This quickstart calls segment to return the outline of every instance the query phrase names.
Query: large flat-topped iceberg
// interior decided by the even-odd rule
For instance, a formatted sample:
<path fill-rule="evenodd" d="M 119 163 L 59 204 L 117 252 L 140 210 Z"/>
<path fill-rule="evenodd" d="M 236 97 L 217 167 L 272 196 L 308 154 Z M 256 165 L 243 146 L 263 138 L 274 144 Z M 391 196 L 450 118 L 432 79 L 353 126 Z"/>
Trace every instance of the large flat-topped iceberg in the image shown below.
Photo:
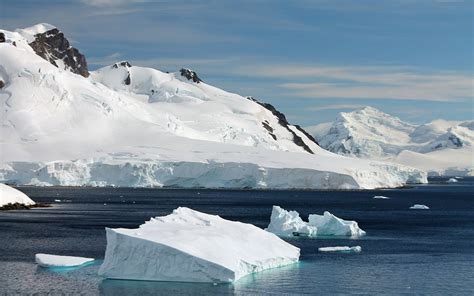
<path fill-rule="evenodd" d="M 323 215 L 312 214 L 308 217 L 309 222 L 306 222 L 301 219 L 298 212 L 294 211 L 287 211 L 278 206 L 273 206 L 270 223 L 266 230 L 281 236 L 308 236 L 312 237 L 319 236 L 343 236 L 358 237 L 367 234 L 361 229 L 360 229 L 356 221 L 347 221 L 339 218 L 329 212 L 325 211 Z"/>
<path fill-rule="evenodd" d="M 107 247 L 104 262 L 99 271 L 100 275 L 107 278 L 118 279 L 161 281 L 207 282 L 233 282 L 248 274 L 297 262 L 301 251 L 276 236 L 253 225 L 226 220 L 216 215 L 205 214 L 188 208 L 180 207 L 167 216 L 153 218 L 136 229 L 106 229 L 107 237 Z"/>

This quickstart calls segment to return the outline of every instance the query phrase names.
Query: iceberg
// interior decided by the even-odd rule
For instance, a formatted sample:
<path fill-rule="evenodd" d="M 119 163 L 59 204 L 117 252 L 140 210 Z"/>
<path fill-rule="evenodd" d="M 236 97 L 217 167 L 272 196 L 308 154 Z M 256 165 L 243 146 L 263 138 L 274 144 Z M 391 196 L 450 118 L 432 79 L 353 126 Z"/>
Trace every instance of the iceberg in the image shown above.
<path fill-rule="evenodd" d="M 317 227 L 317 236 L 347 236 L 356 237 L 363 236 L 367 233 L 359 228 L 357 221 L 349 221 L 339 218 L 327 211 L 325 211 L 323 215 L 311 214 L 308 219 L 309 221 L 309 225 Z"/>
<path fill-rule="evenodd" d="M 362 250 L 363 249 L 359 246 L 350 247 L 348 246 L 338 246 L 334 247 L 322 247 L 317 249 L 321 252 L 330 252 L 349 253 L 360 253 Z"/>
<path fill-rule="evenodd" d="M 280 236 L 316 236 L 317 228 L 309 225 L 301 219 L 297 211 L 287 211 L 278 206 L 273 206 L 271 217 L 271 221 L 269 225 L 265 230 L 269 232 L 274 233 Z"/>
<path fill-rule="evenodd" d="M 0 184 L 0 208 L 1 208 L 8 205 L 9 204 L 19 204 L 29 206 L 35 205 L 35 202 L 28 197 L 27 195 L 20 191 L 5 184 L 1 183 Z"/>
<path fill-rule="evenodd" d="M 275 235 L 250 224 L 226 220 L 216 215 L 205 214 L 185 207 L 178 207 L 170 215 L 153 218 L 135 229 L 106 229 L 107 245 L 104 261 L 98 273 L 105 278 L 116 279 L 160 281 L 200 282 L 235 282 L 245 275 L 298 262 L 300 254 L 300 249 L 287 243 Z"/>
<path fill-rule="evenodd" d="M 456 183 L 459 181 L 455 178 L 451 178 L 446 181 L 449 183 Z"/>
<path fill-rule="evenodd" d="M 84 264 L 93 262 L 94 258 L 79 257 L 69 256 L 65 256 L 46 254 L 40 254 L 35 254 L 35 259 L 36 263 L 43 267 L 76 267 Z"/>
<path fill-rule="evenodd" d="M 326 210 L 323 215 L 312 214 L 308 217 L 309 222 L 306 222 L 301 219 L 298 212 L 294 211 L 287 211 L 278 206 L 273 206 L 270 224 L 265 230 L 284 237 L 293 236 L 307 236 L 311 237 L 322 236 L 346 236 L 357 237 L 365 235 L 367 233 L 359 228 L 357 221 L 347 221 L 337 217 Z"/>
<path fill-rule="evenodd" d="M 428 206 L 419 204 L 416 204 L 412 206 L 408 209 L 424 210 L 429 210 L 430 208 Z"/>

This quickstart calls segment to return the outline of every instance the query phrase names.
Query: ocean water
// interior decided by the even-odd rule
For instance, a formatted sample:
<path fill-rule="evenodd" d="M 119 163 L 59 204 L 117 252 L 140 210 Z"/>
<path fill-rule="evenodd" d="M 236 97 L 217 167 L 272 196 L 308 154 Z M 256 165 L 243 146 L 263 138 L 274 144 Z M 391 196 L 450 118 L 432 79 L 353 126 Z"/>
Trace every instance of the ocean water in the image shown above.
<path fill-rule="evenodd" d="M 0 295 L 153 295 L 274 295 L 377 294 L 474 295 L 474 178 L 463 178 L 457 183 L 446 183 L 446 178 L 435 178 L 429 184 L 400 189 L 361 191 L 266 191 L 244 190 L 180 190 L 164 189 L 23 187 L 19 188 L 37 201 L 53 203 L 53 207 L 21 211 L 0 212 Z M 104 227 L 136 227 L 151 217 L 168 214 L 177 206 L 187 206 L 206 213 L 217 214 L 227 219 L 251 223 L 263 228 L 268 226 L 272 205 L 279 205 L 286 209 L 297 210 L 305 219 L 309 213 L 321 213 L 327 210 L 342 218 L 358 221 L 361 228 L 367 231 L 367 236 L 359 239 L 320 239 L 296 238 L 286 240 L 301 248 L 301 261 L 297 264 L 250 275 L 233 284 L 206 284 L 105 280 L 96 275 L 104 255 L 106 244 Z M 46 253 L 99 258 L 95 264 L 78 269 L 54 270 L 38 267 L 34 262 L 34 253 Z M 320 246 L 351 246 L 360 245 L 363 251 L 358 254 L 335 254 L 317 252 Z M 407 210 L 415 203 L 428 205 L 431 210 Z M 388 200 L 373 199 L 374 194 L 388 196 Z"/>

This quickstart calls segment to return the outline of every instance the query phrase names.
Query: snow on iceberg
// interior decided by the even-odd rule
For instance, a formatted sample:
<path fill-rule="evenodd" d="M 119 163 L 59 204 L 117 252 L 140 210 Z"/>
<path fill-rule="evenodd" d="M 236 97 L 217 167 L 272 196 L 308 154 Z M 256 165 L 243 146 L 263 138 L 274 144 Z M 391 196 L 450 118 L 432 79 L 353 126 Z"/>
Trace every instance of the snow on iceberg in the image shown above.
<path fill-rule="evenodd" d="M 0 183 L 0 208 L 9 204 L 16 204 L 29 205 L 34 205 L 35 203 L 34 201 L 30 199 L 27 195 L 20 191 L 5 184 Z"/>
<path fill-rule="evenodd" d="M 94 258 L 77 257 L 71 256 L 65 256 L 46 254 L 36 254 L 35 259 L 36 263 L 43 267 L 76 267 L 84 264 L 93 262 Z"/>
<path fill-rule="evenodd" d="M 311 214 L 308 219 L 309 221 L 309 225 L 317 227 L 317 236 L 347 236 L 356 237 L 363 236 L 367 233 L 359 228 L 357 221 L 349 221 L 339 218 L 327 211 L 325 211 L 323 215 Z"/>
<path fill-rule="evenodd" d="M 299 260 L 300 250 L 272 234 L 250 224 L 226 220 L 216 215 L 205 214 L 185 207 L 178 207 L 170 215 L 153 218 L 136 229 L 106 229 L 107 237 L 107 247 L 104 261 L 98 273 L 105 278 L 118 279 L 161 281 L 203 282 L 233 282 L 248 274 L 271 268 L 278 267 L 294 263 Z"/>
<path fill-rule="evenodd" d="M 419 204 L 416 204 L 412 206 L 408 209 L 424 210 L 429 210 L 430 208 L 428 206 Z"/>
<path fill-rule="evenodd" d="M 360 229 L 356 221 L 347 221 L 339 218 L 329 212 L 325 211 L 323 215 L 312 214 L 308 217 L 309 222 L 304 222 L 300 217 L 298 212 L 294 211 L 287 211 L 278 206 L 273 206 L 270 223 L 266 230 L 281 236 L 309 236 L 313 237 L 318 236 L 345 236 L 358 237 L 367 234 L 361 229 Z"/>
<path fill-rule="evenodd" d="M 363 249 L 359 246 L 350 247 L 348 246 L 338 246 L 334 247 L 322 247 L 318 249 L 321 252 L 330 252 L 349 253 L 360 253 L 362 250 Z"/>

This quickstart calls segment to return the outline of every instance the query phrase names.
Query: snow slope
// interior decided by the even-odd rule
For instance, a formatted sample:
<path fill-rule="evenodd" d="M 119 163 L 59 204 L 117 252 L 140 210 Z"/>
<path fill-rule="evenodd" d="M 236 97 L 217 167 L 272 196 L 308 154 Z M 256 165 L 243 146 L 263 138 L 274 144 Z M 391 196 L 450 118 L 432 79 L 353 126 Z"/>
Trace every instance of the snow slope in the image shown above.
<path fill-rule="evenodd" d="M 107 247 L 104 262 L 99 271 L 100 275 L 107 278 L 118 279 L 164 281 L 202 282 L 234 282 L 248 274 L 297 262 L 301 251 L 276 236 L 250 224 L 226 220 L 218 216 L 207 214 L 181 207 L 174 210 L 172 214 L 165 216 L 152 218 L 137 229 L 107 229 Z"/>
<path fill-rule="evenodd" d="M 424 173 L 408 167 L 364 160 L 354 160 L 333 154 L 319 147 L 304 130 L 287 122 L 284 115 L 268 104 L 219 89 L 204 83 L 193 70 L 183 69 L 174 73 L 165 73 L 155 69 L 134 66 L 124 61 L 91 72 L 87 70 L 84 56 L 74 47 L 54 48 L 56 43 L 64 44 L 67 40 L 62 33 L 50 25 L 42 24 L 14 32 L 0 30 L 6 36 L 6 42 L 0 44 L 0 81 L 4 82 L 0 90 L 2 109 L 0 180 L 21 184 L 50 185 L 217 187 L 290 188 L 368 188 L 400 186 L 408 182 L 427 182 Z"/>
<path fill-rule="evenodd" d="M 343 155 L 387 161 L 400 164 L 409 165 L 427 171 L 433 175 L 453 174 L 458 175 L 472 175 L 474 171 L 474 121 L 467 121 L 463 122 L 455 121 L 437 120 L 418 126 L 404 122 L 398 118 L 384 113 L 372 107 L 367 107 L 350 112 L 342 112 L 333 123 L 327 123 L 306 128 L 311 132 L 321 146 L 329 151 Z"/>
<path fill-rule="evenodd" d="M 20 191 L 7 185 L 0 183 L 0 207 L 2 207 L 8 204 L 15 204 L 17 203 L 25 205 L 34 205 L 35 203 L 34 201 L 30 199 L 27 195 Z"/>

